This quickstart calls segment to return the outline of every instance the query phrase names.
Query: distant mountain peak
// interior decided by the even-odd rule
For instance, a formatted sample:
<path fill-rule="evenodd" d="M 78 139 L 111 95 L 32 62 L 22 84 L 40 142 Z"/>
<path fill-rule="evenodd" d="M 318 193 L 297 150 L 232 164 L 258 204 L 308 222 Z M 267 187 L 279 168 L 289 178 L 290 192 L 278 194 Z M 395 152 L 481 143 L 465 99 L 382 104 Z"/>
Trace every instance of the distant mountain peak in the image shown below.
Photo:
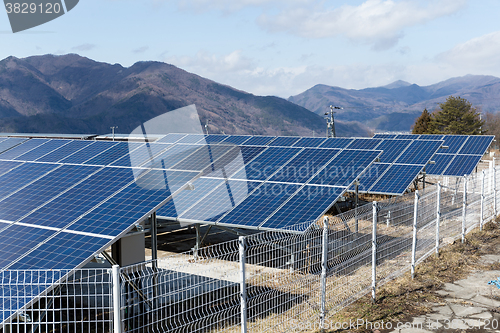
<path fill-rule="evenodd" d="M 393 89 L 403 87 L 411 86 L 412 84 L 402 80 L 398 80 L 382 87 L 388 89 Z"/>

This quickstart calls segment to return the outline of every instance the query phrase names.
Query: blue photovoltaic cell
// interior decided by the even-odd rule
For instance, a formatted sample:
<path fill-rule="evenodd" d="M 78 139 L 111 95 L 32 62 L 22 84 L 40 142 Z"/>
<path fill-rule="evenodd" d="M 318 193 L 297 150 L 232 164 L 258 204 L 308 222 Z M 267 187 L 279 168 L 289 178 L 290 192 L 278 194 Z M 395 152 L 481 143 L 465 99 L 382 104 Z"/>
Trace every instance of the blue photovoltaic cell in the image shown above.
<path fill-rule="evenodd" d="M 262 184 L 262 182 L 243 181 L 230 179 L 212 190 L 208 196 L 206 196 L 194 206 L 189 209 L 180 215 L 180 218 L 189 220 L 204 221 L 216 221 L 224 214 L 232 209 L 237 205 L 244 201 L 245 199 L 254 189 Z"/>
<path fill-rule="evenodd" d="M 400 140 L 384 139 L 378 147 L 377 145 L 377 150 L 382 150 L 383 152 L 380 158 L 380 163 L 393 163 L 396 159 L 412 142 L 411 140 Z"/>
<path fill-rule="evenodd" d="M 162 143 L 175 143 L 181 139 L 186 136 L 186 134 L 172 133 L 168 134 L 162 138 L 155 142 Z"/>
<path fill-rule="evenodd" d="M 21 144 L 10 149 L 0 154 L 0 159 L 4 159 L 6 160 L 13 159 L 39 146 L 47 142 L 49 140 L 45 139 L 32 139 L 27 141 L 26 141 Z"/>
<path fill-rule="evenodd" d="M 60 165 L 46 164 L 42 164 L 32 163 L 26 162 L 20 166 L 0 176 L 0 199 L 3 198 L 38 178 L 48 172 L 58 167 Z"/>
<path fill-rule="evenodd" d="M 337 186 L 349 186 L 377 157 L 382 152 L 378 151 L 352 150 L 344 150 L 339 154 L 322 170 L 310 182 L 310 184 Z"/>
<path fill-rule="evenodd" d="M 8 138 L 8 139 L 1 142 L 0 143 L 0 153 L 5 151 L 9 149 L 26 141 L 28 139 L 24 138 Z"/>
<path fill-rule="evenodd" d="M 442 141 L 415 140 L 411 144 L 404 152 L 396 161 L 399 164 L 412 164 L 425 165 L 438 150 L 441 145 L 442 145 Z"/>
<path fill-rule="evenodd" d="M 290 147 L 291 146 L 302 138 L 298 137 L 277 137 L 276 139 L 271 142 L 270 146 L 286 147 Z"/>
<path fill-rule="evenodd" d="M 324 213 L 338 198 L 345 190 L 345 188 L 339 187 L 332 187 L 305 185 L 302 189 L 297 192 L 294 196 L 265 222 L 259 227 L 265 229 L 275 229 L 288 228 L 293 229 L 293 225 L 300 224 L 307 222 L 315 222 L 320 215 Z"/>
<path fill-rule="evenodd" d="M 456 154 L 464 144 L 468 137 L 464 135 L 447 135 L 445 136 L 444 137 L 444 141 L 443 145 L 450 147 L 447 149 L 443 149 L 440 153 L 452 154 Z"/>
<path fill-rule="evenodd" d="M 134 181 L 133 169 L 106 167 L 49 203 L 38 209 L 22 219 L 21 222 L 32 224 L 62 228 L 66 226 L 75 219 L 113 194 L 121 188 Z"/>
<path fill-rule="evenodd" d="M 306 182 L 311 178 L 328 162 L 336 155 L 340 152 L 340 150 L 334 149 L 322 149 L 306 148 L 297 155 L 287 164 L 268 180 L 271 181 L 281 182 L 302 183 Z"/>
<path fill-rule="evenodd" d="M 276 183 L 265 183 L 253 192 L 241 203 L 232 210 L 225 216 L 216 223 L 219 224 L 223 224 L 244 226 L 251 227 L 257 227 L 282 204 L 300 188 L 301 185 Z"/>
<path fill-rule="evenodd" d="M 261 152 L 266 149 L 266 147 L 260 146 L 233 146 L 219 145 L 227 149 L 232 148 L 226 155 L 219 159 L 212 165 L 213 169 L 210 173 L 205 173 L 206 177 L 227 178 L 232 177 L 234 174 Z M 214 148 L 217 146 L 212 146 L 210 147 Z"/>
<path fill-rule="evenodd" d="M 167 199 L 174 193 L 189 182 L 199 174 L 195 172 L 181 172 L 165 170 L 151 170 L 132 184 L 104 202 L 67 228 L 73 230 L 93 233 L 111 236 L 117 236 L 127 228 L 147 215 L 157 206 Z"/>
<path fill-rule="evenodd" d="M 421 165 L 403 165 L 393 164 L 379 180 L 375 184 L 370 190 L 371 193 L 375 193 L 392 194 L 398 195 L 403 194 L 411 183 L 422 169 L 424 167 Z"/>
<path fill-rule="evenodd" d="M 420 135 L 419 140 L 443 140 L 444 136 L 445 135 L 438 134 L 440 135 Z"/>
<path fill-rule="evenodd" d="M 149 168 L 155 161 L 151 159 L 155 156 L 171 148 L 173 145 L 169 144 L 147 143 L 136 146 L 135 144 L 129 143 L 128 154 L 127 154 L 110 164 L 112 166 L 139 167 L 144 165 Z"/>
<path fill-rule="evenodd" d="M 0 232 L 0 267 L 3 268 L 7 266 L 22 255 L 55 233 L 56 231 L 17 225 L 14 224 Z"/>
<path fill-rule="evenodd" d="M 249 140 L 245 141 L 245 145 L 250 146 L 260 145 L 264 146 L 270 143 L 275 137 L 273 136 L 253 136 L 255 137 L 251 137 Z"/>
<path fill-rule="evenodd" d="M 371 150 L 376 148 L 375 147 L 383 140 L 379 139 L 356 139 L 346 148 L 351 149 L 367 149 Z"/>
<path fill-rule="evenodd" d="M 35 249 L 28 255 L 21 258 L 8 268 L 14 270 L 49 269 L 73 269 L 79 266 L 86 260 L 105 246 L 111 240 L 103 238 L 82 235 L 62 232 L 57 234 Z"/>
<path fill-rule="evenodd" d="M 292 146 L 296 147 L 319 147 L 325 140 L 326 142 L 326 138 L 316 138 L 312 137 L 314 138 L 302 138 Z"/>
<path fill-rule="evenodd" d="M 450 164 L 446 169 L 443 174 L 449 176 L 461 176 L 468 175 L 474 171 L 474 169 L 482 158 L 482 155 L 456 155 Z"/>
<path fill-rule="evenodd" d="M 205 142 L 208 144 L 215 144 L 220 142 L 223 141 L 229 137 L 226 135 L 221 135 L 211 134 L 205 137 Z"/>
<path fill-rule="evenodd" d="M 69 143 L 55 150 L 48 154 L 41 157 L 36 160 L 38 162 L 57 162 L 82 149 L 95 142 L 93 141 L 71 140 Z"/>
<path fill-rule="evenodd" d="M 379 163 L 373 163 L 363 175 L 359 178 L 359 182 L 358 191 L 360 192 L 364 192 L 368 191 L 384 172 L 388 169 L 391 164 Z M 355 191 L 354 185 L 350 187 L 350 191 Z"/>
<path fill-rule="evenodd" d="M 24 162 L 10 161 L 0 161 L 0 176 L 6 172 L 10 171 L 10 170 L 19 166 Z"/>
<path fill-rule="evenodd" d="M 182 143 L 193 144 L 201 141 L 202 144 L 207 143 L 204 141 L 205 135 L 201 134 L 188 134 L 176 142 L 177 143 Z"/>
<path fill-rule="evenodd" d="M 396 136 L 396 139 L 404 139 L 415 140 L 419 139 L 420 135 L 415 135 L 411 134 L 405 135 L 407 134 L 401 134 Z"/>
<path fill-rule="evenodd" d="M 117 142 L 95 141 L 93 144 L 89 145 L 75 153 L 70 155 L 67 157 L 59 161 L 60 163 L 64 163 L 81 164 L 88 160 L 92 159 L 92 158 L 119 143 Z"/>
<path fill-rule="evenodd" d="M 176 218 L 192 206 L 219 186 L 226 182 L 222 179 L 208 178 L 198 178 L 193 182 L 194 188 L 193 190 L 188 190 L 182 191 L 171 200 L 166 203 L 163 207 L 158 210 L 157 216 Z"/>
<path fill-rule="evenodd" d="M 15 158 L 15 160 L 30 161 L 34 161 L 47 154 L 69 143 L 69 140 L 50 140 L 39 146 Z"/>
<path fill-rule="evenodd" d="M 169 167 L 169 168 L 178 170 L 202 171 L 208 168 L 218 156 L 213 156 L 209 145 L 202 145 L 197 147 L 198 149 L 191 154 L 185 157 L 183 160 L 176 164 Z M 167 159 L 166 163 L 170 162 Z M 222 147 L 227 147 L 226 145 Z M 227 149 L 224 151 L 227 152 Z"/>
<path fill-rule="evenodd" d="M 320 148 L 338 148 L 343 149 L 347 147 L 353 140 L 354 139 L 340 138 L 328 138 L 327 140 L 323 142 L 320 146 Z"/>
<path fill-rule="evenodd" d="M 120 142 L 98 155 L 84 162 L 84 164 L 91 165 L 103 165 L 103 166 L 111 164 L 129 153 L 129 150 L 134 150 L 139 147 L 144 145 L 143 143 L 139 143 L 129 142 L 131 143 L 124 142 Z"/>
<path fill-rule="evenodd" d="M 394 139 L 398 136 L 394 134 L 386 134 L 378 133 L 373 136 L 373 138 L 384 139 Z"/>
<path fill-rule="evenodd" d="M 232 135 L 234 136 L 229 136 L 224 140 L 220 143 L 225 144 L 229 144 L 240 145 L 245 144 L 243 143 L 252 137 L 250 136 L 244 136 Z"/>
<path fill-rule="evenodd" d="M 302 148 L 271 147 L 270 147 L 246 165 L 243 169 L 238 172 L 231 178 L 247 180 L 264 180 L 270 177 L 275 172 L 288 162 L 293 156 L 299 152 Z"/>
<path fill-rule="evenodd" d="M 460 150 L 459 153 L 460 154 L 483 155 L 484 153 L 488 148 L 492 141 L 494 137 L 495 136 L 469 136 L 468 140 L 466 142 Z"/>
<path fill-rule="evenodd" d="M 0 219 L 14 221 L 61 193 L 98 169 L 97 167 L 93 167 L 69 165 L 63 165 L 19 191 L 0 201 Z"/>
<path fill-rule="evenodd" d="M 435 163 L 436 164 L 428 164 L 425 169 L 426 173 L 426 174 L 433 175 L 441 175 L 443 172 L 448 166 L 450 162 L 451 162 L 455 155 L 451 154 L 435 154 L 432 159 Z"/>
<path fill-rule="evenodd" d="M 191 155 L 197 153 L 198 151 L 208 159 L 207 145 L 189 145 L 179 144 L 173 146 L 167 150 L 156 156 L 153 161 L 146 164 L 146 166 L 150 167 L 170 169 L 187 158 Z"/>

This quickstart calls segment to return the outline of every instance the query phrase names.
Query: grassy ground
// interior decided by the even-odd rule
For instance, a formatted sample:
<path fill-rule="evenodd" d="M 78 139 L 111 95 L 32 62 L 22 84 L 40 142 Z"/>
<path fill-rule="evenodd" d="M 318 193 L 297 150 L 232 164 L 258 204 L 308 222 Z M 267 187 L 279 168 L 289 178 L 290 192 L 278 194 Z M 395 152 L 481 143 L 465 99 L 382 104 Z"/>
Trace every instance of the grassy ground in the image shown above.
<path fill-rule="evenodd" d="M 417 266 L 415 279 L 412 280 L 409 272 L 377 289 L 377 298 L 376 303 L 372 302 L 371 295 L 367 295 L 329 318 L 330 323 L 355 321 L 359 319 L 372 322 L 402 322 L 409 318 L 431 312 L 432 304 L 440 301 L 440 296 L 434 292 L 442 288 L 444 284 L 465 278 L 473 271 L 500 269 L 500 263 L 486 266 L 479 264 L 480 255 L 500 253 L 500 226 L 493 221 L 484 226 L 483 231 L 474 231 L 467 235 L 466 242 L 461 244 L 460 239 L 440 250 L 439 258 L 433 255 Z M 356 330 L 333 330 L 328 332 L 348 331 L 353 332 L 366 332 L 365 328 Z"/>

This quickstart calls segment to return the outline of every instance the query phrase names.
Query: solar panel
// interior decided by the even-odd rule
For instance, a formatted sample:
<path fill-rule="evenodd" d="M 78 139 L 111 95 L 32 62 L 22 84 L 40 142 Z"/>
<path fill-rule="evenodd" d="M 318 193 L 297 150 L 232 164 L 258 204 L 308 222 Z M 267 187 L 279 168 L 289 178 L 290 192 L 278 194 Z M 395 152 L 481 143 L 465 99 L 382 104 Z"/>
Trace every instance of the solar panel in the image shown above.
<path fill-rule="evenodd" d="M 415 140 L 411 144 L 401 155 L 396 161 L 397 163 L 402 164 L 410 164 L 425 165 L 442 145 L 442 141 Z"/>
<path fill-rule="evenodd" d="M 9 138 L 5 140 L 4 139 L 1 143 L 0 141 L 0 153 L 12 148 L 28 140 L 24 138 Z M 1 157 L 1 153 L 0 155 Z"/>
<path fill-rule="evenodd" d="M 483 155 L 455 155 L 454 159 L 453 159 L 449 165 L 445 170 L 443 174 L 450 176 L 462 176 L 471 174 L 474 170 L 480 160 Z"/>
<path fill-rule="evenodd" d="M 319 147 L 325 140 L 326 142 L 326 138 L 318 138 L 312 137 L 314 138 L 302 138 L 292 146 L 296 147 Z"/>
<path fill-rule="evenodd" d="M 201 134 L 189 134 L 174 142 L 177 143 L 182 143 L 193 144 L 198 142 L 205 143 L 205 135 Z M 158 142 L 159 143 L 164 143 L 160 140 L 156 142 Z"/>
<path fill-rule="evenodd" d="M 111 164 L 116 161 L 125 156 L 129 154 L 129 150 L 134 150 L 139 147 L 144 146 L 144 143 L 130 142 L 131 143 L 124 142 L 120 142 L 105 151 L 90 159 L 84 162 L 84 164 L 91 165 L 107 165 Z"/>
<path fill-rule="evenodd" d="M 171 133 L 169 134 L 168 134 L 164 137 L 156 141 L 156 142 L 161 143 L 167 143 L 171 144 L 175 143 L 185 137 L 188 134 Z"/>
<path fill-rule="evenodd" d="M 444 135 L 441 134 L 437 135 L 424 134 L 419 136 L 419 140 L 443 140 L 444 136 Z"/>
<path fill-rule="evenodd" d="M 247 140 L 251 138 L 250 136 L 242 136 L 234 135 L 232 136 L 228 136 L 225 140 L 221 141 L 221 144 L 228 144 L 243 145 Z"/>
<path fill-rule="evenodd" d="M 383 140 L 380 144 L 376 149 L 384 151 L 380 157 L 380 162 L 385 163 L 390 163 L 394 162 L 397 158 L 413 141 L 407 140 Z"/>
<path fill-rule="evenodd" d="M 399 195 L 405 191 L 410 183 L 414 180 L 416 175 L 422 170 L 423 166 L 421 165 L 404 165 L 392 164 L 388 169 L 370 189 L 369 192 L 371 193 L 390 194 Z"/>
<path fill-rule="evenodd" d="M 267 145 L 276 137 L 272 136 L 256 136 L 249 138 L 244 144 L 249 146 L 258 145 Z"/>
<path fill-rule="evenodd" d="M 350 149 L 367 149 L 372 150 L 376 148 L 379 143 L 383 141 L 379 139 L 356 139 L 346 148 Z"/>
<path fill-rule="evenodd" d="M 260 226 L 260 229 L 264 229 L 273 230 L 285 228 L 293 228 L 297 223 L 294 221 L 306 221 L 312 217 L 322 216 L 336 200 L 340 196 L 344 193 L 346 189 L 342 187 L 330 187 L 322 186 L 306 185 L 302 188 Z"/>
<path fill-rule="evenodd" d="M 37 147 L 37 149 L 33 149 L 15 158 L 15 160 L 30 161 L 34 161 L 55 150 L 70 142 L 67 140 L 50 140 Z"/>
<path fill-rule="evenodd" d="M 373 163 L 370 167 L 359 179 L 359 183 L 358 190 L 360 192 L 368 192 L 373 185 L 379 177 L 381 177 L 384 172 L 389 168 L 391 164 L 385 163 Z M 354 191 L 355 190 L 354 186 L 351 186 L 350 191 Z"/>
<path fill-rule="evenodd" d="M 32 139 L 24 142 L 0 154 L 0 159 L 8 160 L 10 159 L 14 159 L 19 156 L 45 143 L 49 140 L 46 139 Z"/>
<path fill-rule="evenodd" d="M 118 142 L 97 141 L 89 145 L 66 157 L 58 162 L 62 163 L 81 164 L 93 158 L 97 155 L 105 151 L 118 143 Z"/>
<path fill-rule="evenodd" d="M 221 142 L 228 138 L 228 136 L 226 135 L 219 135 L 211 134 L 205 137 L 205 142 L 208 144 L 213 144 Z"/>
<path fill-rule="evenodd" d="M 448 146 L 449 148 L 444 151 L 448 154 L 456 154 L 464 144 L 468 137 L 463 135 L 447 135 L 445 136 L 444 137 L 444 146 Z"/>
<path fill-rule="evenodd" d="M 467 140 L 460 150 L 459 154 L 482 155 L 483 155 L 490 145 L 493 139 L 493 136 L 469 136 Z"/>
<path fill-rule="evenodd" d="M 289 147 L 293 145 L 302 138 L 298 137 L 278 137 L 270 143 L 270 146 L 287 147 Z"/>
<path fill-rule="evenodd" d="M 322 148 L 338 148 L 343 149 L 347 147 L 353 140 L 354 139 L 340 138 L 329 138 L 323 142 L 320 146 Z"/>
<path fill-rule="evenodd" d="M 395 134 L 390 134 L 376 133 L 373 137 L 373 138 L 388 139 L 394 139 L 398 136 Z"/>
<path fill-rule="evenodd" d="M 411 134 L 405 135 L 407 134 L 400 134 L 396 136 L 396 139 L 406 139 L 415 140 L 419 139 L 420 135 L 415 135 Z"/>
<path fill-rule="evenodd" d="M 448 166 L 449 164 L 453 159 L 455 155 L 451 154 L 435 154 L 433 158 L 431 159 L 436 163 L 434 164 L 430 164 L 426 166 L 426 174 L 433 175 L 441 175 Z"/>
<path fill-rule="evenodd" d="M 68 144 L 64 145 L 57 149 L 37 159 L 36 161 L 41 162 L 57 162 L 71 155 L 92 144 L 92 141 L 88 141 L 72 140 Z"/>

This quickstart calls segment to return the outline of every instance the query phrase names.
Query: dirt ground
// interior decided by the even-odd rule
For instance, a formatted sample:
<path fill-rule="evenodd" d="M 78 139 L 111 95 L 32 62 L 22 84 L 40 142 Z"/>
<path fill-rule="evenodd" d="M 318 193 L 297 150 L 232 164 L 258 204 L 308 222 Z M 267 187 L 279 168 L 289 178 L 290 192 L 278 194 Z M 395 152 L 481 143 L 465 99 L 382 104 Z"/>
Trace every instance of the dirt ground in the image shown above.
<path fill-rule="evenodd" d="M 447 296 L 442 292 L 443 286 L 465 278 L 474 273 L 481 275 L 483 272 L 500 270 L 500 262 L 486 263 L 479 259 L 487 255 L 500 255 L 500 227 L 497 219 L 497 222 L 491 222 L 485 225 L 483 231 L 476 230 L 468 234 L 465 243 L 461 243 L 460 239 L 442 248 L 438 259 L 434 254 L 417 266 L 415 279 L 412 280 L 409 272 L 377 289 L 376 303 L 372 302 L 370 294 L 366 296 L 334 315 L 331 322 L 343 322 L 360 319 L 371 322 L 411 322 L 416 317 L 428 314 L 434 311 L 436 304 L 445 304 Z M 491 330 L 479 329 L 447 329 L 441 328 L 432 332 L 491 332 Z M 327 332 L 367 332 L 384 333 L 394 330 L 374 330 L 361 328 L 359 329 L 331 330 Z M 489 309 L 495 319 L 500 319 L 500 308 Z M 499 301 L 500 297 L 492 296 Z"/>

